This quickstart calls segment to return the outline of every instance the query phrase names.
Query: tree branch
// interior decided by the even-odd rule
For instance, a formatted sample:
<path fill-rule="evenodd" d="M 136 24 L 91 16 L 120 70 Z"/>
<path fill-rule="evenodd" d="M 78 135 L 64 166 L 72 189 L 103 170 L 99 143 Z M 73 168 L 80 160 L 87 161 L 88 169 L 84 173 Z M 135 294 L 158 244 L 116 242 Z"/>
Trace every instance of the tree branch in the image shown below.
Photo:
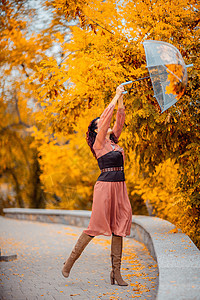
<path fill-rule="evenodd" d="M 28 79 L 30 75 L 28 74 L 25 68 L 25 66 L 23 62 L 21 65 L 25 74 Z"/>

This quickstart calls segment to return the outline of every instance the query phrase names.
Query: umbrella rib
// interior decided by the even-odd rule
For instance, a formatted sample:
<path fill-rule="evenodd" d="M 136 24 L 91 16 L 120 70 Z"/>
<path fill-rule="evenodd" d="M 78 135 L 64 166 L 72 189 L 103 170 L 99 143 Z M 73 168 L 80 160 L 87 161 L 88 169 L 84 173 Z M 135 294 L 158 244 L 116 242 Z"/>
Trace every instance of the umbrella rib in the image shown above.
<path fill-rule="evenodd" d="M 170 70 L 164 65 L 163 65 L 166 69 L 167 70 L 173 75 L 181 82 L 182 82 L 182 80 Z"/>
<path fill-rule="evenodd" d="M 163 92 L 155 94 L 154 95 L 153 97 L 155 97 L 159 95 L 163 95 Z"/>

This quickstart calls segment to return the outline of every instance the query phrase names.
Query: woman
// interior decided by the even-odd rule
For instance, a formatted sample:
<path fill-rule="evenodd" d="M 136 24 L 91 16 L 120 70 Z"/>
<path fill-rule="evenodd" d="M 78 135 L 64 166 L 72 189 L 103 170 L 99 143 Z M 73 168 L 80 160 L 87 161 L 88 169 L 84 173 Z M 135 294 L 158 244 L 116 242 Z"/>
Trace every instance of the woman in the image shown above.
<path fill-rule="evenodd" d="M 109 236 L 112 235 L 111 246 L 111 254 L 112 270 L 110 276 L 111 284 L 115 284 L 115 279 L 120 286 L 125 286 L 129 285 L 122 279 L 120 271 L 122 252 L 123 237 L 129 235 L 132 221 L 132 211 L 126 188 L 123 166 L 124 158 L 125 158 L 123 150 L 117 143 L 122 130 L 125 119 L 125 108 L 123 104 L 123 95 L 124 87 L 120 85 L 116 90 L 116 95 L 99 118 L 94 119 L 89 125 L 87 135 L 87 141 L 93 154 L 97 160 L 101 171 L 101 173 L 96 182 L 94 188 L 92 211 L 90 222 L 88 227 L 80 236 L 70 256 L 64 264 L 62 272 L 63 276 L 68 277 L 71 269 L 74 263 L 94 236 L 103 235 Z M 109 128 L 114 109 L 118 100 L 118 109 L 115 123 L 113 129 Z"/>

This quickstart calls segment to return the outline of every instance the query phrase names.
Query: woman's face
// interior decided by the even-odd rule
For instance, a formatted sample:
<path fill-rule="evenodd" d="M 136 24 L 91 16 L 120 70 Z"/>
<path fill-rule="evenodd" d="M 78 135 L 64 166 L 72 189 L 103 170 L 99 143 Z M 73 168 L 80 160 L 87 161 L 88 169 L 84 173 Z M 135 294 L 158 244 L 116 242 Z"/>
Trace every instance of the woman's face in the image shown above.
<path fill-rule="evenodd" d="M 95 129 L 95 132 L 98 133 L 98 128 L 99 130 L 98 124 L 99 126 L 99 120 L 101 119 L 97 119 L 96 121 L 97 127 L 97 129 Z M 108 134 L 114 133 L 113 132 L 113 128 L 112 130 L 109 126 L 107 133 Z"/>

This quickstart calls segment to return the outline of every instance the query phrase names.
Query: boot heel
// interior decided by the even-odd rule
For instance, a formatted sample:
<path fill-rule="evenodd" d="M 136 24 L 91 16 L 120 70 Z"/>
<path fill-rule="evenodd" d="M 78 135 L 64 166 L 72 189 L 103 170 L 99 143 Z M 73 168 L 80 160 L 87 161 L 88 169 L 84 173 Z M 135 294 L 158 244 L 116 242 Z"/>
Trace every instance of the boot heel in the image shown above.
<path fill-rule="evenodd" d="M 112 276 L 111 278 L 111 285 L 114 285 L 115 284 L 115 280 Z"/>
<path fill-rule="evenodd" d="M 115 283 L 115 279 L 111 273 L 110 277 L 111 285 L 114 285 Z"/>

